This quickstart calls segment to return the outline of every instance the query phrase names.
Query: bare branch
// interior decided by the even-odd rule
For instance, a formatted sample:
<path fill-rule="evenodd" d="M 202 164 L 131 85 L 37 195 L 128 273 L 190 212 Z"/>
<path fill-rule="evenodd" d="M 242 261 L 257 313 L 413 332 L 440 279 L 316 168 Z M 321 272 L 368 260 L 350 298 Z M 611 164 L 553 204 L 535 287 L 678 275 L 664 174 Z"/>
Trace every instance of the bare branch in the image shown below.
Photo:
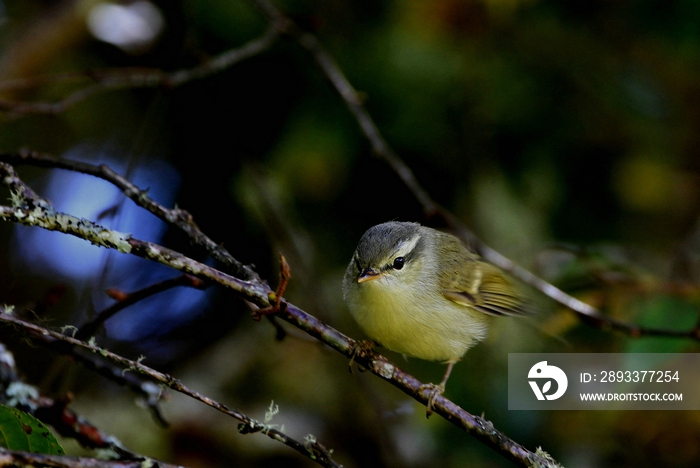
<path fill-rule="evenodd" d="M 443 396 L 437 396 L 434 403 L 434 411 L 456 426 L 466 431 L 474 437 L 512 461 L 522 466 L 557 467 L 556 463 L 528 450 L 496 429 L 491 422 L 481 417 L 473 415 Z M 420 403 L 426 405 L 430 396 L 430 391 L 424 384 L 389 361 L 386 357 L 372 351 L 354 356 L 355 362 L 391 384 Z M 294 325 L 340 352 L 349 358 L 353 356 L 356 342 L 293 305 L 289 304 L 277 314 L 280 318 Z"/>
<path fill-rule="evenodd" d="M 58 213 L 44 201 L 42 205 L 32 209 L 0 206 L 0 219 L 32 225 L 63 232 L 80 237 L 100 246 L 116 249 L 159 262 L 197 277 L 215 282 L 234 291 L 237 295 L 263 309 L 279 304 L 277 316 L 330 346 L 348 357 L 352 357 L 355 347 L 355 341 L 277 296 L 268 286 L 257 281 L 246 282 L 230 276 L 159 245 L 134 239 L 128 235 L 109 230 L 88 220 L 79 220 L 66 214 Z M 433 408 L 437 413 L 510 459 L 524 466 L 532 466 L 534 460 L 542 466 L 556 466 L 554 462 L 528 450 L 495 429 L 490 422 L 470 414 L 444 397 L 437 397 Z M 134 362 L 83 342 L 26 323 L 6 314 L 0 314 L 0 323 L 26 324 L 34 337 L 48 336 L 98 353 L 104 357 L 137 372 L 148 369 L 147 375 L 175 390 L 187 394 L 228 414 L 232 411 L 220 404 L 186 388 L 179 381 Z M 423 404 L 427 403 L 429 392 L 423 384 L 391 363 L 384 357 L 374 353 L 354 357 L 357 362 Z M 0 162 L 0 175 L 21 184 L 12 167 Z M 256 431 L 262 429 L 254 424 L 245 430 Z M 238 412 L 233 412 L 232 416 L 237 418 Z M 69 223 L 64 221 L 75 220 Z"/>
<path fill-rule="evenodd" d="M 180 380 L 144 365 L 139 361 L 133 361 L 89 343 L 66 336 L 20 319 L 7 313 L 2 309 L 0 316 L 0 325 L 11 326 L 17 331 L 38 344 L 42 345 L 53 344 L 56 340 L 70 346 L 64 347 L 66 354 L 72 354 L 71 347 L 81 348 L 99 355 L 121 366 L 125 369 L 145 375 L 154 381 L 182 394 L 186 395 L 240 421 L 239 432 L 246 434 L 250 433 L 259 432 L 290 447 L 303 455 L 312 459 L 322 466 L 335 467 L 341 467 L 332 460 L 328 454 L 309 445 L 299 442 L 276 429 L 247 416 L 240 412 L 229 408 L 225 405 L 187 387 Z"/>
<path fill-rule="evenodd" d="M 160 263 L 199 278 L 212 281 L 227 287 L 246 299 L 264 307 L 270 307 L 270 300 L 269 295 L 275 295 L 268 287 L 258 282 L 248 282 L 239 279 L 196 261 L 170 249 L 148 242 L 134 238 L 127 234 L 105 228 L 91 221 L 55 211 L 52 207 L 37 207 L 31 209 L 0 206 L 0 220 L 41 227 L 48 230 L 61 232 L 85 239 L 97 246 L 117 249 L 123 253 L 128 253 Z M 3 166 L 0 162 L 0 172 Z"/>
<path fill-rule="evenodd" d="M 273 23 L 262 36 L 238 48 L 227 51 L 196 67 L 169 72 L 157 69 L 119 69 L 96 71 L 79 74 L 69 73 L 46 77 L 15 80 L 5 83 L 0 83 L 0 89 L 10 89 L 29 88 L 49 83 L 72 81 L 81 76 L 92 79 L 95 83 L 76 90 L 58 102 L 37 102 L 31 103 L 0 100 L 0 111 L 10 112 L 14 115 L 35 114 L 56 115 L 94 95 L 114 90 L 125 89 L 152 88 L 160 87 L 170 89 L 192 81 L 202 79 L 226 69 L 239 62 L 264 52 L 272 46 L 279 36 L 277 25 Z"/>
<path fill-rule="evenodd" d="M 168 423 L 163 416 L 159 404 L 168 396 L 164 389 L 158 386 L 141 374 L 126 371 L 96 354 L 79 349 L 72 349 L 61 342 L 48 340 L 45 344 L 46 347 L 62 354 L 66 354 L 86 368 L 120 385 L 125 386 L 138 395 L 150 411 L 152 416 L 161 427 L 169 427 Z"/>
<path fill-rule="evenodd" d="M 149 197 L 146 190 L 141 189 L 122 176 L 103 164 L 98 166 L 83 162 L 58 158 L 47 154 L 25 149 L 18 152 L 0 152 L 0 160 L 15 165 L 29 165 L 40 167 L 64 169 L 94 176 L 112 184 L 120 190 L 137 205 L 147 210 L 165 222 L 182 230 L 191 240 L 194 244 L 204 247 L 212 258 L 223 264 L 226 270 L 238 277 L 248 280 L 259 278 L 252 268 L 237 261 L 228 251 L 201 232 L 194 222 L 189 212 L 179 208 L 169 209 L 157 203 Z M 37 197 L 32 191 L 32 196 Z"/>
<path fill-rule="evenodd" d="M 121 253 L 129 253 L 158 262 L 205 280 L 211 280 L 226 286 L 262 307 L 270 306 L 269 294 L 275 294 L 266 286 L 257 281 L 252 282 L 244 281 L 189 258 L 179 253 L 158 245 L 131 237 L 131 235 L 108 229 L 87 219 L 80 219 L 68 214 L 58 212 L 21 181 L 12 167 L 5 163 L 0 163 L 0 174 L 3 184 L 15 192 L 22 190 L 22 200 L 17 202 L 17 206 L 0 206 L 0 219 L 28 225 L 38 226 L 48 230 L 59 231 L 85 239 L 98 246 L 118 249 Z"/>
<path fill-rule="evenodd" d="M 0 206 L 0 219 L 32 226 L 38 226 L 48 230 L 63 232 L 85 239 L 98 246 L 116 249 L 123 253 L 129 253 L 155 261 L 200 278 L 215 281 L 245 295 L 250 300 L 267 301 L 267 292 L 257 283 L 250 283 L 231 276 L 199 262 L 190 259 L 176 252 L 156 244 L 136 239 L 127 234 L 105 228 L 86 219 L 80 219 L 63 213 L 57 212 L 50 207 L 29 209 L 4 206 Z"/>
<path fill-rule="evenodd" d="M 120 311 L 146 298 L 175 287 L 182 286 L 186 286 L 199 289 L 204 289 L 206 283 L 189 275 L 184 274 L 167 280 L 150 285 L 140 290 L 130 293 L 122 293 L 119 301 L 101 312 L 91 321 L 81 326 L 75 334 L 75 338 L 80 339 L 85 339 L 94 335 L 104 322 L 112 317 Z"/>
<path fill-rule="evenodd" d="M 254 5 L 267 16 L 269 21 L 273 24 L 279 24 L 282 32 L 295 40 L 303 47 L 310 52 L 321 70 L 341 97 L 357 121 L 362 132 L 369 142 L 375 154 L 383 159 L 390 165 L 405 184 L 409 187 L 426 211 L 431 214 L 440 208 L 420 185 L 413 173 L 394 152 L 385 140 L 371 117 L 363 105 L 361 97 L 349 82 L 333 58 L 325 49 L 314 35 L 304 31 L 300 28 L 290 19 L 286 17 L 268 0 L 250 0 Z"/>
<path fill-rule="evenodd" d="M 700 326 L 689 331 L 667 330 L 642 327 L 620 321 L 602 314 L 598 309 L 579 300 L 520 266 L 487 245 L 453 215 L 437 203 L 421 185 L 413 172 L 388 144 L 362 103 L 362 99 L 349 82 L 330 54 L 326 51 L 315 36 L 302 30 L 290 19 L 286 17 L 268 0 L 251 0 L 270 20 L 284 25 L 282 32 L 296 40 L 299 44 L 311 53 L 321 71 L 338 93 L 356 120 L 362 132 L 370 144 L 374 153 L 387 163 L 411 192 L 423 209 L 426 220 L 440 219 L 459 237 L 469 246 L 491 262 L 577 314 L 584 323 L 605 330 L 610 329 L 620 331 L 634 337 L 643 336 L 661 336 L 700 339 Z"/>
<path fill-rule="evenodd" d="M 38 389 L 27 384 L 21 380 L 15 367 L 14 355 L 2 344 L 0 344 L 0 386 L 3 390 L 0 396 L 0 400 L 3 404 L 15 407 L 31 414 L 45 423 L 53 426 L 56 431 L 65 437 L 73 438 L 86 448 L 108 450 L 119 456 L 120 459 L 129 460 L 143 459 L 143 457 L 124 448 L 117 439 L 105 433 L 68 407 L 71 398 L 57 400 L 39 393 Z M 22 388 L 22 392 L 11 390 L 12 388 L 17 389 Z"/>
<path fill-rule="evenodd" d="M 0 447 L 0 467 L 23 468 L 142 468 L 145 466 L 157 466 L 161 468 L 182 468 L 181 466 L 170 464 L 144 457 L 134 460 L 104 460 L 92 458 L 52 455 L 14 451 Z"/>

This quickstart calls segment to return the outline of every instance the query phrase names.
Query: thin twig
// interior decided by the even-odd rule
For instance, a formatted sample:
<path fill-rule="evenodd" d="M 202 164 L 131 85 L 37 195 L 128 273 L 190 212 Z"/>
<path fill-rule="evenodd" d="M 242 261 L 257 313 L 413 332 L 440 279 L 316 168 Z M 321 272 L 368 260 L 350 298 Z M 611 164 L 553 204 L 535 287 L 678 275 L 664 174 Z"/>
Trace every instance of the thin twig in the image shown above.
<path fill-rule="evenodd" d="M 314 35 L 303 30 L 290 19 L 286 17 L 268 0 L 250 0 L 254 5 L 265 14 L 271 23 L 280 25 L 280 31 L 296 40 L 303 47 L 310 52 L 323 73 L 341 97 L 357 121 L 362 132 L 369 142 L 374 153 L 387 161 L 401 179 L 411 190 L 428 212 L 436 211 L 438 206 L 420 185 L 412 171 L 408 168 L 394 152 L 383 137 L 370 115 L 362 104 L 362 100 L 360 96 L 347 79 L 333 58 L 325 49 Z"/>
<path fill-rule="evenodd" d="M 315 450 L 307 444 L 299 442 L 267 424 L 262 423 L 238 411 L 229 408 L 225 405 L 189 388 L 178 379 L 170 375 L 162 373 L 144 365 L 139 361 L 133 361 L 92 344 L 67 336 L 28 322 L 6 313 L 3 308 L 0 317 L 0 325 L 10 326 L 38 344 L 48 344 L 57 340 L 70 346 L 64 347 L 67 354 L 73 354 L 71 347 L 81 348 L 99 355 L 121 366 L 125 369 L 148 376 L 154 381 L 180 393 L 184 394 L 240 421 L 239 432 L 244 433 L 260 432 L 272 439 L 282 443 L 302 454 L 312 459 L 322 466 L 335 467 L 341 467 L 324 453 Z"/>
<path fill-rule="evenodd" d="M 204 280 L 211 280 L 232 289 L 249 300 L 269 306 L 268 294 L 275 295 L 269 288 L 257 282 L 249 282 L 241 280 L 209 266 L 191 259 L 179 253 L 153 243 L 140 240 L 123 233 L 105 228 L 96 223 L 51 210 L 18 208 L 7 206 L 0 206 L 0 220 L 9 221 L 32 226 L 38 226 L 48 230 L 61 232 L 85 239 L 98 246 L 116 249 L 123 253 L 130 253 L 166 265 Z"/>
<path fill-rule="evenodd" d="M 170 289 L 181 286 L 186 286 L 198 289 L 203 289 L 207 285 L 200 279 L 184 274 L 173 278 L 150 285 L 140 290 L 130 293 L 122 293 L 120 299 L 116 303 L 100 312 L 93 320 L 81 326 L 75 334 L 75 338 L 82 340 L 93 336 L 104 323 L 106 321 L 122 310 L 146 298 Z"/>
<path fill-rule="evenodd" d="M 135 460 L 105 460 L 94 458 L 52 455 L 15 451 L 0 447 L 0 467 L 21 468 L 142 468 L 147 466 L 163 468 L 184 468 L 179 465 L 175 465 L 154 460 L 147 457 L 141 457 Z"/>
<path fill-rule="evenodd" d="M 270 307 L 277 296 L 267 285 L 256 281 L 245 282 L 158 245 L 138 240 L 124 234 L 109 230 L 88 220 L 78 220 L 69 215 L 58 213 L 44 201 L 39 202 L 31 200 L 33 205 L 42 205 L 32 209 L 0 206 L 0 219 L 38 226 L 71 234 L 104 247 L 113 248 L 150 259 L 203 279 L 209 280 L 230 289 L 240 297 L 262 308 Z M 535 462 L 543 466 L 556 466 L 555 462 L 528 450 L 495 429 L 490 422 L 470 414 L 444 397 L 440 397 L 435 400 L 434 410 L 451 422 L 498 451 L 506 457 L 524 466 L 532 466 Z M 285 302 L 286 307 L 280 307 L 277 316 L 330 346 L 349 358 L 355 348 L 355 341 L 291 304 Z M 383 357 L 374 353 L 367 353 L 356 358 L 358 363 L 384 379 L 421 403 L 426 404 L 429 394 L 421 382 L 402 371 Z M 145 367 L 138 363 L 136 368 L 131 367 L 134 362 L 71 338 L 37 327 L 43 336 L 51 336 L 64 341 L 99 353 L 104 357 L 137 371 Z M 187 394 L 181 389 L 182 384 L 163 374 L 147 374 L 169 387 Z M 0 162 L 0 175 L 5 175 L 4 180 L 12 180 L 16 184 L 23 184 L 16 176 L 12 167 Z M 225 412 L 230 411 L 204 396 L 196 394 L 200 401 L 211 402 L 214 407 Z M 0 314 L 0 322 L 11 323 L 15 318 Z M 250 426 L 257 431 L 258 426 Z"/>
<path fill-rule="evenodd" d="M 70 355 L 72 359 L 78 362 L 86 368 L 120 385 L 125 386 L 141 397 L 141 401 L 146 405 L 155 421 L 163 428 L 170 427 L 168 423 L 161 412 L 160 403 L 169 395 L 143 375 L 131 372 L 126 372 L 123 368 L 116 366 L 111 362 L 104 359 L 99 355 L 81 350 L 71 350 L 65 347 L 65 343 L 56 341 L 46 343 L 46 347 L 63 354 Z"/>
<path fill-rule="evenodd" d="M 287 18 L 268 0 L 251 0 L 270 20 L 284 25 L 282 32 L 296 40 L 299 44 L 311 53 L 321 71 L 335 89 L 354 117 L 376 156 L 384 160 L 392 169 L 411 192 L 423 209 L 426 220 L 438 218 L 445 222 L 449 228 L 469 246 L 489 261 L 576 313 L 583 322 L 601 329 L 611 329 L 621 331 L 631 336 L 662 336 L 692 338 L 700 340 L 700 327 L 688 331 L 666 330 L 642 327 L 617 320 L 601 313 L 598 309 L 577 299 L 518 265 L 497 251 L 487 245 L 453 215 L 436 202 L 421 185 L 412 170 L 393 150 L 386 141 L 363 104 L 359 94 L 351 85 L 333 58 L 324 48 L 313 34 L 303 31 L 291 19 Z"/>
<path fill-rule="evenodd" d="M 62 436 L 72 438 L 85 447 L 93 449 L 109 450 L 123 460 L 130 460 L 143 459 L 143 457 L 124 448 L 117 439 L 105 433 L 68 407 L 70 401 L 70 397 L 57 400 L 41 394 L 39 390 L 22 381 L 16 369 L 14 356 L 4 345 L 0 343 L 0 388 L 4 389 L 0 397 L 2 404 L 13 406 L 34 416 L 43 422 L 52 426 Z M 18 397 L 17 392 L 10 395 L 8 389 L 13 387 L 25 389 L 21 392 L 22 397 Z"/>
<path fill-rule="evenodd" d="M 20 200 L 15 200 L 16 206 L 0 206 L 0 220 L 16 222 L 21 224 L 38 226 L 48 230 L 63 232 L 85 239 L 98 246 L 118 249 L 121 253 L 129 253 L 161 263 L 201 279 L 214 281 L 242 294 L 245 298 L 254 302 L 261 307 L 270 307 L 270 298 L 275 295 L 268 286 L 258 281 L 244 281 L 167 248 L 131 237 L 131 235 L 108 229 L 87 219 L 81 219 L 68 214 L 58 212 L 45 200 L 37 195 L 19 179 L 13 167 L 8 164 L 0 162 L 0 176 L 3 182 L 13 193 L 21 190 L 23 194 Z"/>
<path fill-rule="evenodd" d="M 262 36 L 240 47 L 225 52 L 196 67 L 169 72 L 158 69 L 134 68 L 94 71 L 83 73 L 83 77 L 92 79 L 95 83 L 77 90 L 57 102 L 18 102 L 7 100 L 0 100 L 0 111 L 10 112 L 14 115 L 34 114 L 55 115 L 62 113 L 91 96 L 113 90 L 147 88 L 162 88 L 171 89 L 192 81 L 201 79 L 222 71 L 237 63 L 266 51 L 272 46 L 279 36 L 278 25 L 273 23 Z M 29 78 L 24 81 L 15 79 L 8 83 L 0 83 L 0 89 L 9 89 L 28 88 L 49 83 L 57 83 L 75 80 L 81 74 L 65 73 L 51 77 Z"/>
<path fill-rule="evenodd" d="M 17 152 L 0 152 L 0 160 L 15 165 L 29 165 L 38 167 L 57 168 L 94 176 L 112 184 L 120 190 L 137 205 L 147 210 L 165 222 L 177 227 L 187 235 L 194 244 L 204 247 L 210 256 L 225 266 L 225 270 L 242 279 L 248 280 L 258 278 L 254 270 L 238 261 L 222 246 L 216 243 L 199 230 L 198 226 L 194 222 L 190 213 L 185 210 L 178 208 L 169 209 L 159 204 L 149 197 L 146 190 L 141 189 L 106 165 L 95 165 L 79 161 L 59 158 L 43 153 L 24 149 Z"/>

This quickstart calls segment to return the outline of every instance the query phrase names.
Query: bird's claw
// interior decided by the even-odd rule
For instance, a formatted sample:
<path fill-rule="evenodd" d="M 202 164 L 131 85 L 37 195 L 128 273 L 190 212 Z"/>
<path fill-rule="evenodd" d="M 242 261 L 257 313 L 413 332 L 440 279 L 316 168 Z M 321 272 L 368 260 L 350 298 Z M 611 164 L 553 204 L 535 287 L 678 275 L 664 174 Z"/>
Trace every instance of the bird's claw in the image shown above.
<path fill-rule="evenodd" d="M 426 384 L 422 384 L 418 391 L 428 390 L 430 391 L 426 405 L 426 418 L 429 418 L 433 413 L 435 408 L 435 404 L 437 397 L 442 395 L 445 390 L 445 384 L 437 384 L 430 383 Z"/>
<path fill-rule="evenodd" d="M 290 268 L 284 256 L 280 252 L 280 281 L 276 292 L 269 291 L 268 298 L 271 305 L 268 307 L 258 309 L 252 312 L 252 318 L 259 322 L 262 316 L 276 313 L 287 306 L 283 299 L 283 294 L 291 276 Z"/>
<path fill-rule="evenodd" d="M 363 358 L 367 357 L 369 353 L 373 351 L 373 349 L 375 342 L 367 340 L 356 341 L 352 349 L 349 364 L 349 370 L 351 374 L 352 372 L 353 365 L 357 357 Z M 365 368 L 358 364 L 358 369 L 362 372 L 366 370 Z"/>

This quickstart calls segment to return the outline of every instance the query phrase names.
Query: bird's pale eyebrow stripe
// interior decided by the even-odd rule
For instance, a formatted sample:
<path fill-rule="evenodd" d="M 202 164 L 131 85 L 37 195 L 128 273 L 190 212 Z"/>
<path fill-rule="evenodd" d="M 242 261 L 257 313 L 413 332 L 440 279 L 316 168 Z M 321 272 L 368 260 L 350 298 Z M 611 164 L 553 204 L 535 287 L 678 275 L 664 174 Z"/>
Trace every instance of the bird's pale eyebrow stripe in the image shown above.
<path fill-rule="evenodd" d="M 421 238 L 421 234 L 418 234 L 413 237 L 401 243 L 396 250 L 392 257 L 405 256 L 412 252 Z"/>

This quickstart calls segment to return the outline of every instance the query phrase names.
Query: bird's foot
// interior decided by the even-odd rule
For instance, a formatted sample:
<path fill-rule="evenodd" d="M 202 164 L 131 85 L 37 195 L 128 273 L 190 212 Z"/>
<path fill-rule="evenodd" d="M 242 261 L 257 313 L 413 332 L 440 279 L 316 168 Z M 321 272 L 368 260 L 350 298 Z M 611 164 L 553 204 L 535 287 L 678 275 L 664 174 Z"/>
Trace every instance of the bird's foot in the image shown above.
<path fill-rule="evenodd" d="M 420 393 L 424 390 L 429 390 L 429 394 L 428 399 L 426 405 L 426 418 L 428 418 L 433 414 L 435 407 L 435 402 L 438 396 L 440 396 L 444 393 L 445 389 L 445 384 L 440 384 L 429 383 L 427 384 L 423 384 L 419 389 Z"/>
<path fill-rule="evenodd" d="M 267 294 L 270 301 L 270 305 L 269 307 L 257 309 L 252 312 L 252 318 L 257 321 L 261 320 L 262 316 L 274 314 L 278 312 L 286 306 L 286 303 L 283 298 L 283 294 L 291 277 L 291 273 L 290 268 L 284 256 L 280 252 L 280 279 L 276 293 L 271 291 Z"/>
<path fill-rule="evenodd" d="M 351 374 L 354 363 L 357 357 L 364 358 L 368 357 L 368 354 L 372 352 L 374 347 L 376 343 L 374 341 L 366 340 L 356 341 L 352 350 L 349 363 L 349 370 Z M 362 372 L 366 370 L 365 368 L 358 364 L 358 369 Z"/>

